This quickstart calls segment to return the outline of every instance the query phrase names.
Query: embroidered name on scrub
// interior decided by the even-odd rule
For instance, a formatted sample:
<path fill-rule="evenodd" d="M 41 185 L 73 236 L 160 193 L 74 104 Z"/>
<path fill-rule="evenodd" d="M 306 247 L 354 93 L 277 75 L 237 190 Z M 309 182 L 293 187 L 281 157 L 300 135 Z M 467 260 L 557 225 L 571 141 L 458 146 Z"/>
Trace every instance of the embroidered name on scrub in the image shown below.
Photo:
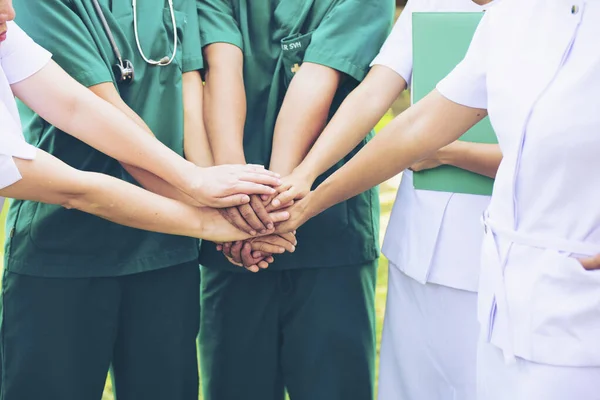
<path fill-rule="evenodd" d="M 294 50 L 302 48 L 302 43 L 299 41 L 295 41 L 297 42 L 294 42 L 286 44 L 282 44 L 282 50 L 286 51 L 290 50 Z"/>

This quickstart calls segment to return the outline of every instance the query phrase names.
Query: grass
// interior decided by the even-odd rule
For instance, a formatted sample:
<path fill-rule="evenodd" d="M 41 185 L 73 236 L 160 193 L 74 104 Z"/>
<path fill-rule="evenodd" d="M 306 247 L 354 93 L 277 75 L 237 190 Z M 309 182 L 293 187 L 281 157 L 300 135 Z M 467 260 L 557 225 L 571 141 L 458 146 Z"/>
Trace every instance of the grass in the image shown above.
<path fill-rule="evenodd" d="M 379 261 L 379 266 L 376 293 L 377 342 L 377 369 L 376 374 L 378 378 L 378 365 L 381 337 L 387 292 L 388 272 L 388 261 L 382 256 Z M 399 181 L 397 177 L 381 185 L 381 192 L 380 196 L 381 206 L 381 224 L 380 239 L 382 240 L 386 229 Z M 102 400 L 113 400 L 114 398 L 110 379 L 108 378 Z M 0 243 L 4 243 L 4 224 L 7 205 L 6 203 L 4 209 L 0 215 Z M 387 124 L 393 117 L 395 113 L 389 112 L 376 127 L 376 132 Z M 3 261 L 4 247 L 0 246 L 0 269 L 1 271 Z M 0 283 L 1 281 L 1 273 L 0 275 Z M 202 394 L 199 398 L 202 399 Z"/>

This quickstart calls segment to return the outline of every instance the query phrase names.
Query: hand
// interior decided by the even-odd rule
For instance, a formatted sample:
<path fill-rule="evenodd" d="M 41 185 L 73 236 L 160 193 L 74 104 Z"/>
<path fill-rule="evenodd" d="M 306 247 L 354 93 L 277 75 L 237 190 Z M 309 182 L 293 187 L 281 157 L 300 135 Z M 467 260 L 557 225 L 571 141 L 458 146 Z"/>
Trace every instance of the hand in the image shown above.
<path fill-rule="evenodd" d="M 416 172 L 432 169 L 444 165 L 451 164 L 452 155 L 457 153 L 460 149 L 462 144 L 460 141 L 456 141 L 443 147 L 434 153 L 429 157 L 418 162 L 412 165 L 409 169 Z"/>
<path fill-rule="evenodd" d="M 232 207 L 221 210 L 221 214 L 234 226 L 243 231 L 253 236 L 258 234 L 265 235 L 274 231 L 274 222 L 265 208 L 263 201 L 259 195 L 252 195 L 250 198 L 250 203 L 242 205 L 238 207 Z"/>
<path fill-rule="evenodd" d="M 281 184 L 279 175 L 267 170 L 263 166 L 253 165 L 222 165 L 208 168 L 196 167 L 191 178 L 190 189 L 186 193 L 204 205 L 216 208 L 233 207 L 248 204 L 251 200 L 249 195 L 255 194 L 260 195 L 271 195 L 277 192 L 273 189 Z"/>
<path fill-rule="evenodd" d="M 307 221 L 314 216 L 310 210 L 309 206 L 314 192 L 309 192 L 303 199 L 298 201 L 293 205 L 285 210 L 290 213 L 290 218 L 283 222 L 276 224 L 275 232 L 279 234 L 291 232 L 295 231 Z"/>
<path fill-rule="evenodd" d="M 579 259 L 579 260 L 583 267 L 587 270 L 600 270 L 600 254 L 596 255 L 597 256 L 587 258 Z"/>
<path fill-rule="evenodd" d="M 235 243 L 226 243 L 217 245 L 217 250 L 222 251 L 227 259 L 235 265 L 244 267 L 256 273 L 260 269 L 266 269 L 274 260 L 271 254 L 280 254 L 286 251 L 294 252 L 297 244 L 295 232 L 281 235 L 272 235 L 251 239 L 243 243 L 239 241 Z"/>
<path fill-rule="evenodd" d="M 265 269 L 275 260 L 270 256 L 264 256 L 261 254 L 257 257 L 253 256 L 253 253 L 251 243 L 239 241 L 233 244 L 229 249 L 229 254 L 225 254 L 225 257 L 233 264 L 245 268 L 250 271 L 256 273 L 261 269 Z"/>
<path fill-rule="evenodd" d="M 304 198 L 309 193 L 315 180 L 304 174 L 296 170 L 282 179 L 281 184 L 277 189 L 277 193 L 267 208 L 269 211 L 287 207 L 297 200 Z"/>
<path fill-rule="evenodd" d="M 223 211 L 219 209 L 217 210 L 214 209 L 210 211 L 212 216 L 210 219 L 207 215 L 203 220 L 203 228 L 200 237 L 204 239 L 219 243 L 249 239 L 251 236 L 247 233 L 238 229 L 222 216 Z M 289 212 L 285 211 L 277 211 L 275 212 L 269 213 L 269 218 L 275 223 L 279 223 L 285 221 L 290 217 Z M 273 229 L 267 233 L 273 233 L 274 229 Z"/>

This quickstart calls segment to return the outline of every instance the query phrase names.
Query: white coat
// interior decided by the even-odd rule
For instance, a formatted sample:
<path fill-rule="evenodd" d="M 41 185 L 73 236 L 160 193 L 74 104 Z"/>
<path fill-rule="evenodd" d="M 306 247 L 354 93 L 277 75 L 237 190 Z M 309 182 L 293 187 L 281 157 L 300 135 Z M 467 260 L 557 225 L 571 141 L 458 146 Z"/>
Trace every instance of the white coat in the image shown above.
<path fill-rule="evenodd" d="M 585 271 L 575 257 L 600 253 L 600 109 L 598 101 L 600 90 L 600 52 L 597 47 L 600 36 L 600 0 L 505 0 L 485 14 L 466 57 L 449 76 L 438 85 L 438 90 L 450 100 L 470 107 L 487 108 L 504 156 L 496 178 L 493 196 L 487 215 L 487 230 L 482 251 L 482 274 L 479 295 L 479 316 L 484 339 L 501 349 L 508 360 L 520 359 L 540 364 L 568 367 L 600 367 L 600 271 Z M 550 388 L 554 382 L 545 382 Z"/>

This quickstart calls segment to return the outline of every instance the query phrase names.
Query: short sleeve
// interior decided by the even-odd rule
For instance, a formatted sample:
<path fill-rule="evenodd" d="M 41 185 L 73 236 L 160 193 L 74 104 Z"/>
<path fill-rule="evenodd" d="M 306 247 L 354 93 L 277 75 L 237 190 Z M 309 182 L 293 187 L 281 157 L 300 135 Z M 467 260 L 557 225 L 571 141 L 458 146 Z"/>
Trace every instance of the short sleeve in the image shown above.
<path fill-rule="evenodd" d="M 451 73 L 438 83 L 437 89 L 443 96 L 456 103 L 469 107 L 487 109 L 487 88 L 486 84 L 487 68 L 487 53 L 490 40 L 490 12 L 486 12 L 479 25 L 475 33 L 465 57 L 454 69 Z"/>
<path fill-rule="evenodd" d="M 4 73 L 10 85 L 21 81 L 29 77 L 39 71 L 48 63 L 51 58 L 51 54 L 43 48 L 35 43 L 15 22 L 7 22 L 7 39 L 0 47 L 0 60 Z"/>
<path fill-rule="evenodd" d="M 243 49 L 243 40 L 242 35 L 235 17 L 233 6 L 230 0 L 197 0 L 197 8 L 199 28 L 201 36 L 202 47 L 215 43 L 229 43 Z"/>
<path fill-rule="evenodd" d="M 194 1 L 185 1 L 185 9 L 183 11 L 186 16 L 185 32 L 183 36 L 183 50 L 182 69 L 183 73 L 198 70 L 203 69 L 203 62 L 202 47 L 201 43 L 196 4 Z"/>
<path fill-rule="evenodd" d="M 102 58 L 101 53 L 80 14 L 84 14 L 84 10 L 77 10 L 76 6 L 70 0 L 19 0 L 15 5 L 17 21 L 23 29 L 28 34 L 38 43 L 53 53 L 54 60 L 70 75 L 82 84 L 88 87 L 101 83 L 113 81 L 111 72 Z"/>
<path fill-rule="evenodd" d="M 328 13 L 312 35 L 311 42 L 306 51 L 303 61 L 324 65 L 344 73 L 360 82 L 366 76 L 369 66 L 388 34 L 393 20 L 394 2 L 387 0 L 372 0 L 368 1 L 354 0 L 339 0 Z"/>
<path fill-rule="evenodd" d="M 401 76 L 410 86 L 413 66 L 412 45 L 412 6 L 414 2 L 419 0 L 409 0 L 381 49 L 371 64 L 371 66 L 376 65 L 382 65 L 391 69 Z"/>

